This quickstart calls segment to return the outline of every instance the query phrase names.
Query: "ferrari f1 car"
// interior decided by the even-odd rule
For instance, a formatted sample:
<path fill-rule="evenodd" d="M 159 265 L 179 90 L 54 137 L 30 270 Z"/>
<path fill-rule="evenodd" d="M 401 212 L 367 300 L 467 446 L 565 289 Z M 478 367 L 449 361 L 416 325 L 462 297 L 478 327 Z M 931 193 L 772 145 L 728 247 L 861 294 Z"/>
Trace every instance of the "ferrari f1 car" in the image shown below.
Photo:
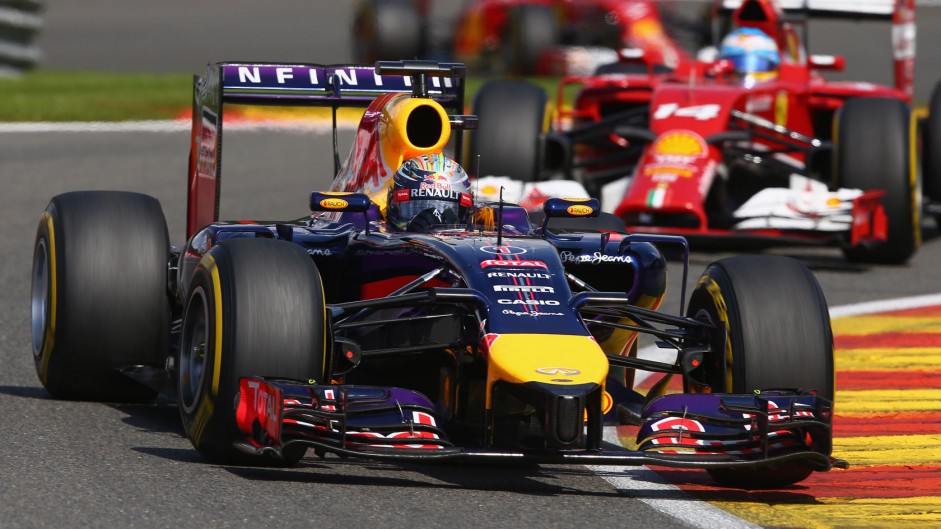
<path fill-rule="evenodd" d="M 670 2 L 646 0 L 477 0 L 466 2 L 454 23 L 435 21 L 431 15 L 430 0 L 362 0 L 357 5 L 352 26 L 354 57 L 359 62 L 370 63 L 376 60 L 439 56 L 444 55 L 463 62 L 476 70 L 500 73 L 553 75 L 588 75 L 600 65 L 614 62 L 617 56 L 616 50 L 625 46 L 645 49 L 651 59 L 666 68 L 673 68 L 681 62 L 691 60 L 688 52 L 677 42 L 676 35 L 698 38 L 709 29 L 680 16 Z M 438 35 L 438 28 L 447 31 L 446 35 Z"/>
<path fill-rule="evenodd" d="M 310 447 L 316 454 L 426 461 L 476 460 L 704 467 L 723 483 L 785 484 L 845 463 L 831 458 L 831 422 L 834 379 L 831 331 L 825 299 L 813 275 L 795 260 L 769 256 L 730 258 L 709 266 L 678 316 L 658 311 L 666 289 L 666 263 L 656 244 L 686 245 L 681 237 L 625 233 L 620 222 L 599 214 L 598 200 L 546 200 L 540 222 L 511 203 L 477 204 L 466 222 L 418 233 L 392 230 L 383 217 L 391 178 L 403 161 L 461 147 L 451 131 L 474 126 L 474 117 L 463 115 L 463 65 L 410 61 L 371 66 L 219 63 L 195 79 L 186 244 L 172 247 L 159 202 L 148 196 L 126 192 L 72 192 L 53 197 L 38 224 L 32 278 L 33 352 L 40 381 L 54 397 L 122 401 L 148 400 L 161 391 L 177 401 L 187 437 L 206 460 L 224 462 L 255 459 L 295 464 Z M 310 193 L 310 214 L 283 222 L 219 221 L 218 203 L 225 108 L 239 103 L 366 107 L 352 146 L 329 191 Z M 637 441 L 625 449 L 604 442 L 603 427 L 617 422 L 638 429 Z M 658 362 L 637 357 L 639 334 L 676 353 L 675 362 Z M 662 374 L 662 380 L 646 395 L 633 390 L 636 369 Z M 684 393 L 667 394 L 669 377 L 682 378 Z M 422 192 L 438 192 L 433 180 Z"/>
<path fill-rule="evenodd" d="M 559 112 L 552 132 L 541 131 L 547 96 L 536 86 L 510 81 L 496 82 L 480 90 L 474 106 L 484 128 L 501 116 L 502 132 L 488 131 L 473 142 L 473 152 L 482 158 L 483 173 L 529 181 L 560 175 L 579 181 L 591 196 L 602 198 L 604 208 L 622 218 L 629 230 L 684 235 L 694 243 L 719 240 L 756 244 L 838 244 L 852 261 L 904 263 L 920 245 L 921 190 L 916 152 L 919 141 L 917 122 L 910 107 L 914 56 L 914 3 L 910 0 L 889 0 L 863 3 L 838 1 L 717 0 L 718 20 L 731 20 L 729 25 L 770 35 L 780 51 L 780 65 L 775 78 L 746 84 L 729 61 L 706 57 L 668 72 L 656 71 L 643 50 L 624 50 L 622 61 L 647 65 L 645 74 L 609 74 L 565 79 L 559 89 L 559 107 L 569 86 L 579 85 L 572 109 Z M 805 25 L 811 15 L 892 19 L 895 56 L 895 87 L 869 83 L 825 80 L 821 71 L 842 69 L 843 57 L 807 54 Z M 939 166 L 932 146 L 941 138 L 937 130 L 941 114 L 932 112 L 925 135 L 926 167 L 926 191 L 941 196 L 934 181 Z M 528 138 L 507 150 L 510 137 Z M 934 97 L 941 106 L 941 92 Z"/>

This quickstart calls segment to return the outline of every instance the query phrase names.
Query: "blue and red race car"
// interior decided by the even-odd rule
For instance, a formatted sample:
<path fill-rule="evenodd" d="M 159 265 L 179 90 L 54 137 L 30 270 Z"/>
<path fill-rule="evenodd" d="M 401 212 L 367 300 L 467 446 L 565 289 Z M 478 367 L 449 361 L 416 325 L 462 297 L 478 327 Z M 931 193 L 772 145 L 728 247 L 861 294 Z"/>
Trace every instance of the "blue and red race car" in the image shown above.
<path fill-rule="evenodd" d="M 459 172 L 452 160 L 438 166 L 424 162 L 461 150 L 458 130 L 474 127 L 474 117 L 463 115 L 463 65 L 406 60 L 376 66 L 218 63 L 195 79 L 186 243 L 171 247 L 160 203 L 144 194 L 111 191 L 72 192 L 53 197 L 38 223 L 32 278 L 33 350 L 39 379 L 55 398 L 141 402 L 162 392 L 177 401 L 186 436 L 208 461 L 295 463 L 311 448 L 316 454 L 426 461 L 472 460 L 664 465 L 705 469 L 726 484 L 786 484 L 846 463 L 831 458 L 831 416 L 834 391 L 832 338 L 826 302 L 813 275 L 797 261 L 773 255 L 724 259 L 707 268 L 678 315 L 658 311 L 666 289 L 666 262 L 657 245 L 686 246 L 680 237 L 629 234 L 592 199 L 547 199 L 538 218 L 510 202 L 475 203 L 469 191 L 447 188 L 443 166 Z M 336 179 L 330 190 L 312 192 L 299 217 L 276 222 L 221 221 L 218 215 L 225 110 L 242 103 L 257 105 L 357 106 L 366 108 L 345 163 L 334 153 Z M 392 217 L 434 197 L 461 205 L 449 220 L 436 209 L 421 229 L 396 225 Z M 603 442 L 604 424 L 630 424 L 638 430 L 637 441 L 621 448 Z M 672 362 L 637 358 L 637 342 L 645 334 L 676 354 Z M 632 380 L 637 369 L 663 377 L 648 393 L 636 392 Z M 671 376 L 683 379 L 684 393 L 665 394 Z M 407 175 L 410 188 L 396 188 Z"/>
<path fill-rule="evenodd" d="M 715 3 L 717 27 L 737 28 L 726 37 L 763 39 L 772 58 L 773 70 L 747 75 L 731 54 L 740 42 L 724 42 L 722 48 L 702 51 L 698 60 L 666 70 L 643 50 L 622 50 L 621 65 L 643 66 L 643 73 L 625 71 L 564 79 L 559 89 L 558 107 L 562 108 L 565 94 L 579 87 L 571 109 L 561 109 L 550 132 L 539 131 L 546 109 L 530 102 L 547 100 L 539 87 L 503 81 L 481 89 L 474 106 L 483 123 L 493 123 L 500 115 L 502 132 L 489 131 L 474 141 L 473 152 L 482 158 L 483 173 L 529 181 L 562 175 L 582 183 L 588 194 L 602 199 L 604 209 L 624 220 L 627 230 L 682 235 L 694 242 L 717 241 L 753 244 L 837 244 L 851 261 L 903 263 L 919 248 L 922 194 L 916 153 L 921 139 L 925 145 L 925 189 L 930 198 L 938 199 L 937 129 L 941 113 L 932 112 L 921 136 L 912 107 L 914 48 L 914 1 L 890 0 L 861 3 L 840 1 L 724 0 Z M 843 69 L 843 57 L 808 53 L 806 39 L 810 16 L 867 17 L 892 21 L 896 85 L 884 86 L 866 82 L 827 80 L 822 72 Z M 529 138 L 522 146 L 510 142 L 510 136 Z M 941 105 L 941 94 L 935 94 L 933 106 Z"/>

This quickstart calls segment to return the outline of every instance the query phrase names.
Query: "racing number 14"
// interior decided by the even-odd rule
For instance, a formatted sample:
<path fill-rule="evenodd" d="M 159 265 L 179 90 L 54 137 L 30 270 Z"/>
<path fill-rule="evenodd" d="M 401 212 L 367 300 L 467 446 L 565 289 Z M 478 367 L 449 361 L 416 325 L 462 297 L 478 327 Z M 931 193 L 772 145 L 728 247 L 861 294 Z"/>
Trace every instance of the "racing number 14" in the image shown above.
<path fill-rule="evenodd" d="M 685 107 L 681 107 L 676 103 L 667 103 L 658 106 L 653 115 L 653 119 L 665 119 L 672 116 L 681 117 L 691 117 L 700 120 L 708 120 L 716 118 L 719 114 L 721 106 L 717 104 L 711 104 Z"/>

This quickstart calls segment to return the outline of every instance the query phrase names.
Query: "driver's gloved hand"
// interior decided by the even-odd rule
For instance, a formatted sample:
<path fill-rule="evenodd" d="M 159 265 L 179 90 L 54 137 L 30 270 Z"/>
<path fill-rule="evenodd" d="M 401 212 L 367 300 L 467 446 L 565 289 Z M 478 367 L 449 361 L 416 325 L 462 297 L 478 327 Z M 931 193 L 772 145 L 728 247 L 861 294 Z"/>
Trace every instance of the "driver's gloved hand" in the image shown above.
<path fill-rule="evenodd" d="M 452 210 L 445 210 L 443 213 L 435 208 L 429 208 L 421 212 L 410 221 L 407 226 L 405 231 L 418 233 L 431 231 L 436 226 L 457 224 L 458 221 L 457 216 Z"/>

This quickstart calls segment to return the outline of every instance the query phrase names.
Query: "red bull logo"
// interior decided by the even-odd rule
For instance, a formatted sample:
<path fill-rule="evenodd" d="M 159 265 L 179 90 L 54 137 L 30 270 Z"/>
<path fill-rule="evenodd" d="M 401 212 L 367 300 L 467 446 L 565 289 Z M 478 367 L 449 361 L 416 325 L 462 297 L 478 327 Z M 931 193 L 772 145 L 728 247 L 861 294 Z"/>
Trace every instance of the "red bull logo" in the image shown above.
<path fill-rule="evenodd" d="M 450 180 L 446 176 L 439 173 L 434 173 L 426 176 L 420 185 L 420 189 L 432 189 L 441 190 L 450 189 Z"/>

